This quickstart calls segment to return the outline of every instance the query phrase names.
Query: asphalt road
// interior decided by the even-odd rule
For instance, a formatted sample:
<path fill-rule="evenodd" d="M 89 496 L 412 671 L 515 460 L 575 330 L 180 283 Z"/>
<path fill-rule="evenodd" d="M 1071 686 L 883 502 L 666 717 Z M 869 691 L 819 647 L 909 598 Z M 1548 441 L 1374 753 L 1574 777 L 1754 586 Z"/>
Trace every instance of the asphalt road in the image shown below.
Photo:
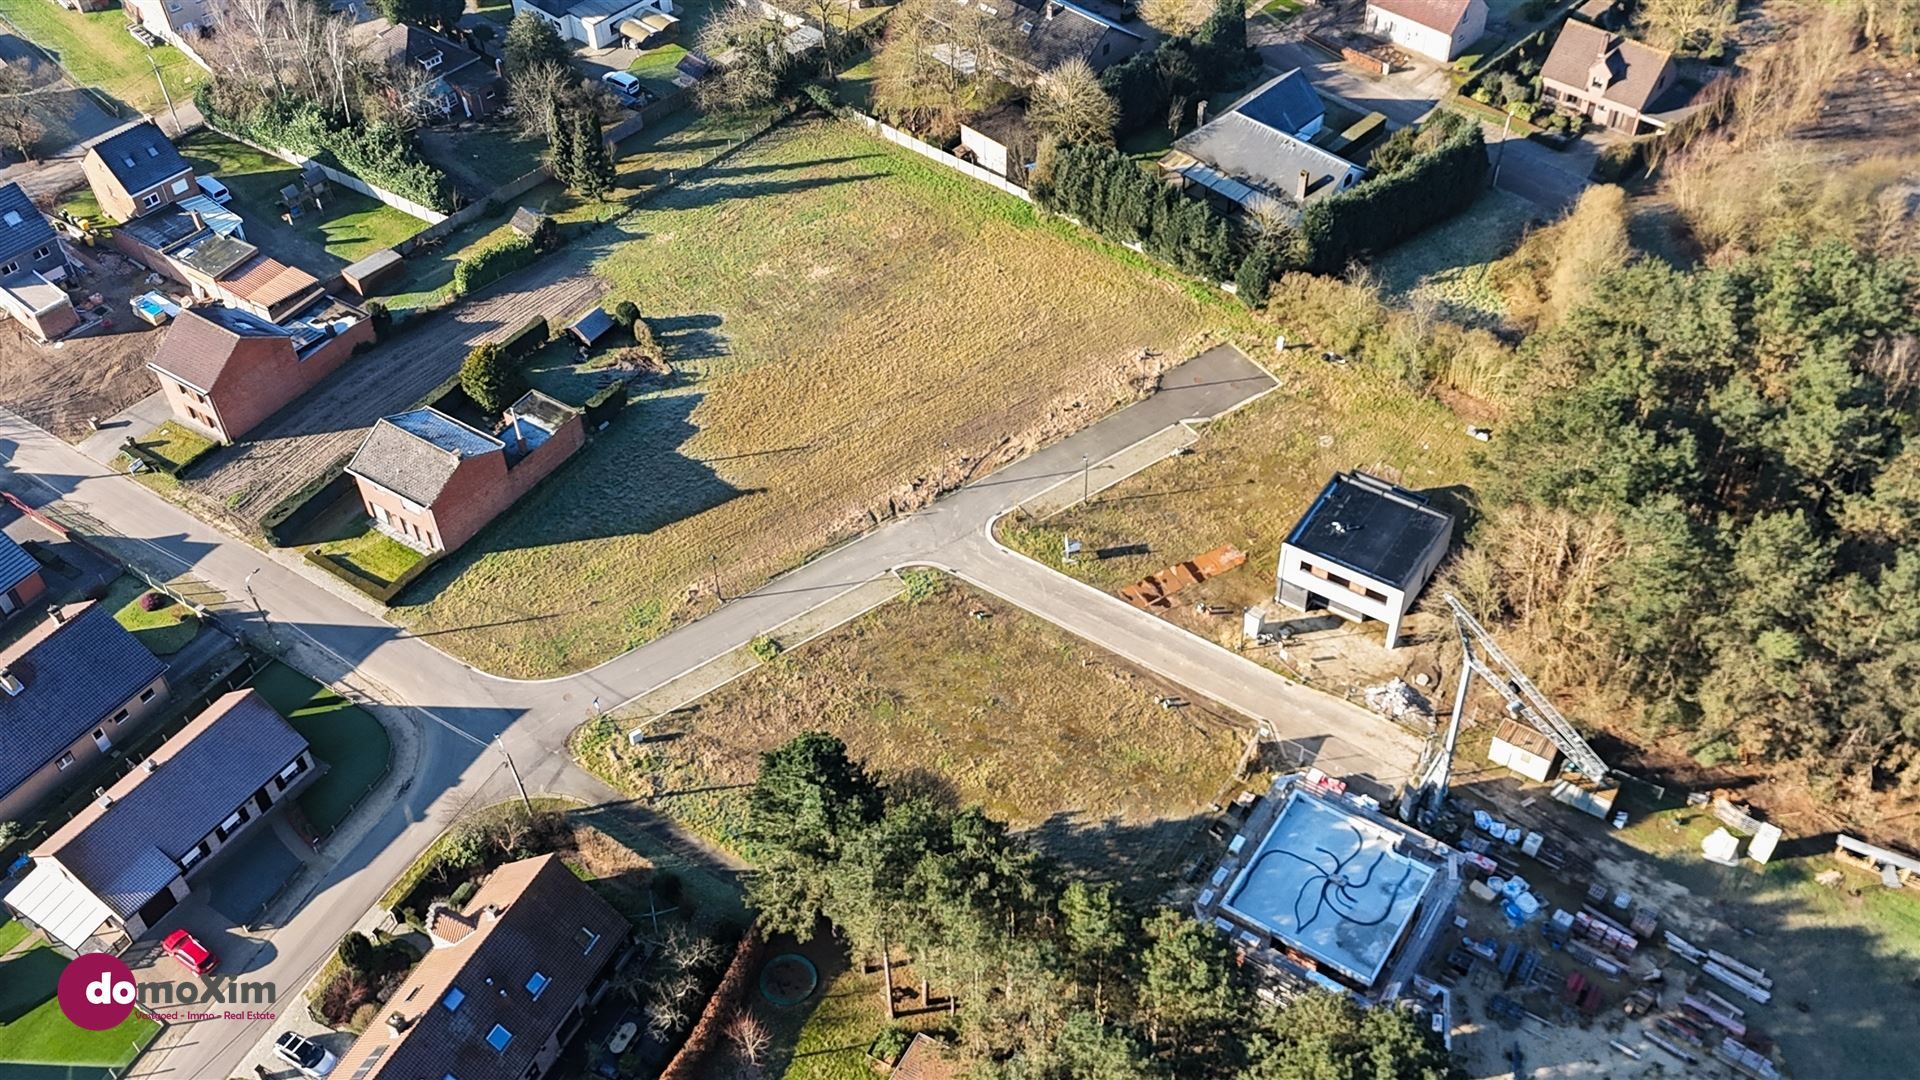
<path fill-rule="evenodd" d="M 426 720 L 416 771 L 393 806 L 348 851 L 291 919 L 268 934 L 258 956 L 243 961 L 250 977 L 272 979 L 292 994 L 418 852 L 474 802 L 511 796 L 500 750 L 510 753 L 530 790 L 570 794 L 597 803 L 618 797 L 572 764 L 564 750 L 566 734 L 596 710 L 610 710 L 893 568 L 938 565 L 1121 656 L 1265 724 L 1295 746 L 1301 759 L 1383 790 L 1410 771 L 1419 746 L 1410 736 L 1364 710 L 1309 690 L 1142 611 L 996 546 L 987 530 L 999 515 L 1055 485 L 1081 476 L 1083 457 L 1096 463 L 1177 422 L 1221 414 L 1273 388 L 1273 378 L 1235 349 L 1220 347 L 1169 372 L 1159 392 L 1076 435 L 968 485 L 915 514 L 879 527 L 677 631 L 582 674 L 538 683 L 482 674 L 318 585 L 297 568 L 207 525 L 129 478 L 107 471 L 80 452 L 11 414 L 0 411 L 0 486 L 39 506 L 55 501 L 94 520 L 117 553 L 163 572 L 193 574 L 235 599 L 219 611 L 232 626 L 288 645 L 314 674 L 349 680 L 378 701 L 410 706 Z M 268 1026 L 267 1022 L 172 1027 L 131 1075 L 183 1077 L 228 1075 Z"/>

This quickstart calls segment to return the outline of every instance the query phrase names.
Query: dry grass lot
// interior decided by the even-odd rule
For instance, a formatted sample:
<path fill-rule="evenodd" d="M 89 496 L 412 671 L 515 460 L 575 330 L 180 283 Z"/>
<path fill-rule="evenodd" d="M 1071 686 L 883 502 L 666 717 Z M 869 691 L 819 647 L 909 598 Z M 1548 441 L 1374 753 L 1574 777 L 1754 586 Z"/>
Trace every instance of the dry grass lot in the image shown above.
<path fill-rule="evenodd" d="M 658 738 L 647 752 L 627 747 L 624 731 L 633 721 L 601 721 L 580 729 L 574 751 L 591 768 L 713 839 L 738 849 L 748 786 L 757 774 L 759 755 L 807 729 L 830 730 L 891 783 L 982 806 L 988 814 L 1035 833 L 1041 845 L 1077 866 L 1155 892 L 1165 884 L 1198 815 L 1231 781 L 1251 725 L 1198 706 L 1178 711 L 1162 710 L 1156 699 L 1178 691 L 1037 618 L 931 575 L 932 595 L 896 600 L 830 634 L 784 654 L 687 709 L 649 725 Z"/>
<path fill-rule="evenodd" d="M 675 384 L 641 398 L 568 467 L 405 596 L 399 619 L 479 667 L 505 675 L 544 676 L 581 668 L 648 640 L 712 602 L 705 589 L 715 555 L 724 594 L 741 592 L 897 506 L 913 506 L 977 468 L 1083 424 L 1132 396 L 1142 348 L 1178 357 L 1196 348 L 1210 308 L 1184 284 L 1038 218 L 1028 206 L 953 176 L 842 124 L 819 121 L 787 126 L 616 224 L 622 233 L 595 269 L 610 285 L 608 300 L 635 300 L 676 362 Z"/>

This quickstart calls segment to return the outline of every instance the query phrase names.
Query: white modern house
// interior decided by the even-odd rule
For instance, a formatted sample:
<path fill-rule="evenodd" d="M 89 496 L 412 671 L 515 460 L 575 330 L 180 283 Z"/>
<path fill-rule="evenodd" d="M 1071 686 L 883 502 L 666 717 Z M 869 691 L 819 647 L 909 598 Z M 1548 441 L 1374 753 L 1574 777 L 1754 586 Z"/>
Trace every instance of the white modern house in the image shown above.
<path fill-rule="evenodd" d="M 1304 612 L 1324 610 L 1358 623 L 1370 619 L 1386 623 L 1386 647 L 1396 645 L 1401 623 L 1448 550 L 1454 522 L 1452 516 L 1430 506 L 1425 497 L 1358 471 L 1335 474 L 1282 544 L 1277 575 L 1277 599 L 1282 605 Z"/>
<path fill-rule="evenodd" d="M 1488 12 L 1487 0 L 1368 0 L 1364 17 L 1366 30 L 1407 51 L 1440 63 L 1451 62 L 1485 34 Z"/>
<path fill-rule="evenodd" d="M 631 19 L 642 19 L 650 15 L 673 15 L 672 0 L 513 0 L 512 8 L 515 14 L 530 13 L 550 23 L 562 39 L 581 43 L 590 49 L 606 49 L 620 44 L 622 37 L 621 24 Z"/>

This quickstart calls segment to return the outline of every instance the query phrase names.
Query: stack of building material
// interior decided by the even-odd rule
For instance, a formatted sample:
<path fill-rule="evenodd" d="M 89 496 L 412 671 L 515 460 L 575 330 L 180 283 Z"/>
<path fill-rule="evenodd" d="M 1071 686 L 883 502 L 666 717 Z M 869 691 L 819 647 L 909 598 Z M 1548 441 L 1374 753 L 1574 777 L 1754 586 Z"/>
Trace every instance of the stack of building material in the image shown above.
<path fill-rule="evenodd" d="M 1779 1072 L 1769 1058 L 1729 1036 L 1723 1039 L 1714 1050 L 1714 1056 L 1745 1074 L 1760 1080 L 1778 1080 Z"/>

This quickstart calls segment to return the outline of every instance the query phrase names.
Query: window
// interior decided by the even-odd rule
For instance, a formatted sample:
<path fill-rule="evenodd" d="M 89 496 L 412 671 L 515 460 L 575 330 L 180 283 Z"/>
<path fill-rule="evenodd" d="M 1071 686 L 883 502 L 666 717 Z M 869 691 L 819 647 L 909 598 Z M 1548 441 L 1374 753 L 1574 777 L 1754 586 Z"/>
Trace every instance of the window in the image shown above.
<path fill-rule="evenodd" d="M 183 870 L 190 868 L 210 853 L 208 846 L 204 841 L 186 853 L 181 860 L 180 864 Z"/>
<path fill-rule="evenodd" d="M 0 264 L 0 275 L 11 275 L 19 270 L 20 264 L 16 261 L 11 261 L 4 264 Z"/>
<path fill-rule="evenodd" d="M 501 1025 L 495 1024 L 488 1034 L 485 1040 L 498 1051 L 504 1051 L 512 1040 L 512 1033 Z"/>
<path fill-rule="evenodd" d="M 457 1011 L 466 996 L 460 988 L 454 987 L 449 989 L 440 1002 L 449 1012 Z"/>
<path fill-rule="evenodd" d="M 589 954 L 599 939 L 599 935 L 582 926 L 574 936 L 575 943 L 581 946 L 583 954 Z"/>
<path fill-rule="evenodd" d="M 442 51 L 435 51 L 434 53 L 423 55 L 418 59 L 424 70 L 431 71 L 438 67 L 443 61 L 444 57 Z"/>
<path fill-rule="evenodd" d="M 127 709 L 120 709 L 111 719 L 111 723 L 118 724 L 124 722 L 129 716 L 131 712 Z"/>
<path fill-rule="evenodd" d="M 244 806 L 237 810 L 216 828 L 216 834 L 220 839 L 225 840 L 242 824 L 248 820 L 249 816 Z"/>
<path fill-rule="evenodd" d="M 35 260 L 48 258 L 53 252 L 53 245 L 44 245 L 33 252 Z"/>
<path fill-rule="evenodd" d="M 142 703 L 149 701 L 155 696 L 156 690 L 150 686 L 140 694 L 139 699 Z"/>
<path fill-rule="evenodd" d="M 162 200 L 161 194 L 155 191 L 144 196 L 142 200 L 144 207 L 151 208 L 158 206 Z"/>
<path fill-rule="evenodd" d="M 277 791 L 284 791 L 292 780 L 307 769 L 307 764 L 303 755 L 291 762 L 276 775 L 274 783 Z"/>
<path fill-rule="evenodd" d="M 537 1000 L 550 981 L 549 977 L 536 970 L 526 983 L 526 988 L 533 998 Z"/>
<path fill-rule="evenodd" d="M 75 759 L 71 752 L 63 752 L 56 761 L 57 768 L 63 770 L 74 764 Z"/>
<path fill-rule="evenodd" d="M 186 193 L 191 182 L 187 179 L 183 178 L 174 182 L 172 186 L 172 192 L 177 195 L 181 195 Z"/>

